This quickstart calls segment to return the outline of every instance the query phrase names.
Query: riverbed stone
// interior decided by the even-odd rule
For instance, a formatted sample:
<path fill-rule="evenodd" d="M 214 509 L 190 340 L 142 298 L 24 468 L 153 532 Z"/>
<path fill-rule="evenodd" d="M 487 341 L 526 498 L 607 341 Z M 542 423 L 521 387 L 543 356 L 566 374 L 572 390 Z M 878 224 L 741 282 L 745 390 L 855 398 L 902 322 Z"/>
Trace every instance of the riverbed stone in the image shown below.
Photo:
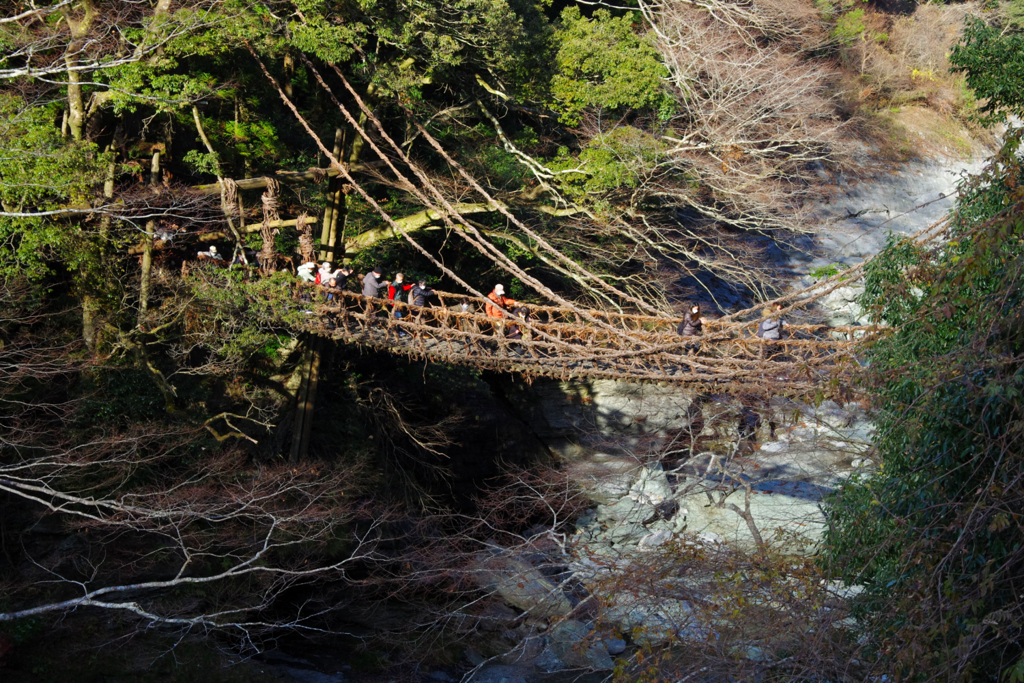
<path fill-rule="evenodd" d="M 636 471 L 643 466 L 636 458 L 630 455 L 620 455 L 599 452 L 567 463 L 566 470 L 571 479 L 582 487 L 591 500 L 598 503 L 611 504 L 628 494 L 636 477 Z"/>
<path fill-rule="evenodd" d="M 648 534 L 639 540 L 637 545 L 638 549 L 644 551 L 656 548 L 664 544 L 673 538 L 673 534 L 670 530 L 661 529 Z"/>
<path fill-rule="evenodd" d="M 506 665 L 488 665 L 481 668 L 469 677 L 468 680 L 474 683 L 527 683 L 529 671 L 521 667 Z"/>
<path fill-rule="evenodd" d="M 624 639 L 614 636 L 606 636 L 602 638 L 602 640 L 609 655 L 614 656 L 621 654 L 626 650 L 627 645 Z"/>
<path fill-rule="evenodd" d="M 539 377 L 529 386 L 508 384 L 506 394 L 533 430 L 552 451 L 568 462 L 587 456 L 595 451 L 620 454 L 630 454 L 655 448 L 681 429 L 687 428 L 692 417 L 691 405 L 694 397 L 679 386 L 623 382 L 606 379 L 561 381 Z"/>

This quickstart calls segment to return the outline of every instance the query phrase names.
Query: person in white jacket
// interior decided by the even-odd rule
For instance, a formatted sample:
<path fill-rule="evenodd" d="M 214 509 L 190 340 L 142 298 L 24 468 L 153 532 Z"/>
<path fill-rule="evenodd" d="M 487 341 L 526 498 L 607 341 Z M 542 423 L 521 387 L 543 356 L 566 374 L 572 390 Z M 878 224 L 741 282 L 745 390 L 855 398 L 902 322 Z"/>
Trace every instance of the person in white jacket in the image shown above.
<path fill-rule="evenodd" d="M 316 280 L 315 272 L 317 268 L 317 264 L 311 261 L 302 264 L 297 268 L 296 273 L 301 280 L 312 283 Z"/>

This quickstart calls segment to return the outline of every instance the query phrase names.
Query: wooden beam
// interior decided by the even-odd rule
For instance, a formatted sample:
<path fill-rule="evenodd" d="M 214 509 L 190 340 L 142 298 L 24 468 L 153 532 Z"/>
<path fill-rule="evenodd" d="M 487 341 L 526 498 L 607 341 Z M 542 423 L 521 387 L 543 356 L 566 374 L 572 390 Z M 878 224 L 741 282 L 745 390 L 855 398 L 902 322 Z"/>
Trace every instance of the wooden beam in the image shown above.
<path fill-rule="evenodd" d="M 312 169 L 302 172 L 279 171 L 272 175 L 277 181 L 290 185 L 314 182 L 323 174 L 325 179 L 339 175 L 338 169 L 333 167 L 326 169 Z M 254 190 L 266 188 L 266 176 L 235 180 L 236 187 L 241 190 Z M 203 194 L 212 195 L 220 194 L 220 187 L 219 183 L 192 186 L 193 190 Z M 384 162 L 375 162 L 367 164 L 354 164 L 349 169 L 351 173 L 363 172 L 371 168 L 382 164 Z"/>
<path fill-rule="evenodd" d="M 195 237 L 196 241 L 207 242 L 233 239 L 233 235 L 220 231 L 198 234 L 184 233 L 178 237 Z M 298 219 L 283 220 L 272 221 L 268 224 L 273 228 L 294 227 Z M 262 223 L 242 224 L 239 229 L 241 233 L 251 233 L 261 231 Z M 170 243 L 163 241 L 157 241 L 152 248 L 156 250 L 166 249 L 174 246 L 174 240 Z M 143 253 L 145 245 L 139 244 L 129 248 L 128 252 L 131 256 Z M 318 220 L 314 218 L 308 218 L 306 222 L 314 225 Z"/>

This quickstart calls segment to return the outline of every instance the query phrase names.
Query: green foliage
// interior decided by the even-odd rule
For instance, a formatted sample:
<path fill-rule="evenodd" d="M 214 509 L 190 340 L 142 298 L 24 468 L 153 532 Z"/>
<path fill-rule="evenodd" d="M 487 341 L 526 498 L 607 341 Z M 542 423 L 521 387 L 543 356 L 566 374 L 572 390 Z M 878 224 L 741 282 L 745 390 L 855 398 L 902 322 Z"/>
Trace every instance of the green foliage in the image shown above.
<path fill-rule="evenodd" d="M 871 388 L 877 407 L 879 474 L 847 483 L 833 502 L 827 545 L 830 564 L 844 581 L 866 585 L 859 602 L 859 617 L 877 652 L 893 652 L 893 673 L 908 677 L 917 672 L 963 670 L 993 681 L 1021 654 L 1020 644 L 1002 624 L 1019 617 L 1015 575 L 1024 551 L 1024 534 L 1015 517 L 1024 502 L 1024 306 L 1024 168 L 1018 154 L 1023 132 L 1012 132 L 984 175 L 964 181 L 946 245 L 934 248 L 892 237 L 886 249 L 867 266 L 863 303 L 875 319 L 894 328 L 870 349 Z"/>
<path fill-rule="evenodd" d="M 9 277 L 20 275 L 37 280 L 48 276 L 47 261 L 61 257 L 77 260 L 73 249 L 80 243 L 81 233 L 77 228 L 58 224 L 40 213 L 63 210 L 74 206 L 85 208 L 89 206 L 93 186 L 101 181 L 107 156 L 98 154 L 94 144 L 62 140 L 52 121 L 60 114 L 51 107 L 25 107 L 16 98 L 0 95 L 0 143 L 5 151 L 0 156 L 0 198 L 5 212 L 24 215 L 0 217 L 0 242 L 5 246 L 0 252 L 0 276 Z"/>
<path fill-rule="evenodd" d="M 636 33 L 630 17 L 614 17 L 606 10 L 597 10 L 591 18 L 583 17 L 577 7 L 571 6 L 562 11 L 560 28 L 554 33 L 558 50 L 556 58 L 557 73 L 552 80 L 553 108 L 560 113 L 561 120 L 570 125 L 577 125 L 585 108 L 620 109 L 625 108 L 654 110 L 663 118 L 668 118 L 673 110 L 672 98 L 663 85 L 669 74 L 653 44 L 644 37 Z"/>
<path fill-rule="evenodd" d="M 962 39 L 954 47 L 949 57 L 953 71 L 965 73 L 967 83 L 978 98 L 985 100 L 979 111 L 979 119 L 985 126 L 1006 120 L 1008 116 L 1024 116 L 1024 34 L 1003 32 L 978 18 L 968 18 Z"/>
<path fill-rule="evenodd" d="M 846 269 L 848 266 L 841 263 L 835 263 L 812 269 L 808 272 L 810 276 L 816 279 L 826 279 L 834 276 Z"/>
<path fill-rule="evenodd" d="M 843 43 L 848 43 L 853 41 L 859 39 L 866 30 L 866 25 L 864 22 L 864 9 L 858 8 L 842 14 L 837 18 L 835 27 L 832 34 L 835 39 Z"/>
<path fill-rule="evenodd" d="M 1005 15 L 1007 24 L 1015 31 L 1024 31 L 1024 0 L 1010 0 L 1000 3 L 1000 7 L 1003 11 Z"/>
<path fill-rule="evenodd" d="M 591 138 L 577 157 L 571 156 L 566 148 L 561 148 L 558 155 L 549 166 L 554 170 L 566 172 L 560 175 L 562 189 L 566 194 L 579 201 L 594 195 L 600 195 L 613 191 L 634 188 L 639 184 L 641 175 L 659 164 L 665 145 L 651 134 L 638 128 L 624 125 L 612 128 L 608 133 Z"/>
<path fill-rule="evenodd" d="M 274 356 L 283 339 L 291 336 L 290 330 L 306 322 L 308 304 L 296 299 L 293 290 L 295 280 L 289 273 L 279 272 L 269 277 L 251 280 L 241 271 L 211 268 L 196 268 L 186 281 L 195 296 L 189 307 L 194 311 L 185 333 L 216 359 L 215 367 L 221 367 L 227 373 L 243 372 Z"/>
<path fill-rule="evenodd" d="M 181 161 L 192 169 L 193 173 L 215 175 L 219 173 L 219 159 L 218 155 L 214 153 L 204 152 L 194 149 L 187 152 Z"/>
<path fill-rule="evenodd" d="M 366 16 L 361 20 L 372 26 L 378 48 L 375 55 L 367 55 L 374 85 L 379 94 L 400 94 L 407 97 L 425 84 L 436 84 L 442 81 L 461 86 L 467 85 L 476 74 L 488 73 L 507 81 L 513 92 L 528 91 L 545 70 L 541 65 L 546 52 L 547 24 L 540 9 L 527 0 L 429 0 L 425 2 L 387 2 L 379 0 L 360 0 L 359 8 Z"/>

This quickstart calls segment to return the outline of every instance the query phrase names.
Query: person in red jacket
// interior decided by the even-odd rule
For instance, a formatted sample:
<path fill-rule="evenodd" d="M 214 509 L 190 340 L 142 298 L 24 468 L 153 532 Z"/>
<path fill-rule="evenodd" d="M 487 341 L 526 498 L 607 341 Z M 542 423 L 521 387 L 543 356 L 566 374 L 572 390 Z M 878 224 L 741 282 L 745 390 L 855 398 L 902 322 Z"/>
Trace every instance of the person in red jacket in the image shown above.
<path fill-rule="evenodd" d="M 499 336 L 503 334 L 505 313 L 500 309 L 503 309 L 511 314 L 514 309 L 520 305 L 519 302 L 504 296 L 504 288 L 502 284 L 497 284 L 492 291 L 487 297 L 489 301 L 485 306 L 485 312 L 488 317 L 493 319 L 492 324 L 495 334 Z"/>
<path fill-rule="evenodd" d="M 404 273 L 396 273 L 394 282 L 388 285 L 388 299 L 393 302 L 397 300 L 401 302 L 406 292 L 415 286 L 412 284 L 404 284 Z M 400 310 L 393 304 L 394 311 L 394 315 L 397 319 L 402 317 Z"/>

